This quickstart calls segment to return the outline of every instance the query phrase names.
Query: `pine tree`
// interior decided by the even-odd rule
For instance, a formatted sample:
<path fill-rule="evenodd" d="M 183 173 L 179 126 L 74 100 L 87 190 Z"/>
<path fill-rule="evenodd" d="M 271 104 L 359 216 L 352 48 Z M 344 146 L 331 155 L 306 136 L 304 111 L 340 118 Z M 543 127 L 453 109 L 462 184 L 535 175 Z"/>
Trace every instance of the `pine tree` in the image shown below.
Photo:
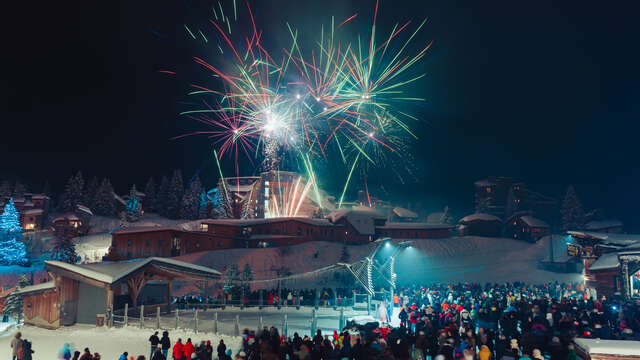
<path fill-rule="evenodd" d="M 53 249 L 52 250 L 52 259 L 72 264 L 75 264 L 77 261 L 77 256 L 74 245 L 72 239 L 73 234 L 70 228 L 66 226 L 63 226 L 56 229 L 56 237 Z"/>
<path fill-rule="evenodd" d="M 202 186 L 198 176 L 196 176 L 190 184 L 187 190 L 184 194 L 182 198 L 180 213 L 180 218 L 185 219 L 193 220 L 198 219 L 199 214 L 200 196 L 202 192 Z"/>
<path fill-rule="evenodd" d="M 125 206 L 125 212 L 126 220 L 130 222 L 135 222 L 139 220 L 141 216 L 142 207 L 140 202 L 137 196 L 137 191 L 134 183 L 131 189 L 127 200 Z"/>
<path fill-rule="evenodd" d="M 108 179 L 103 179 L 95 197 L 94 212 L 99 215 L 108 216 L 112 216 L 116 215 L 116 210 L 113 193 L 114 194 L 113 187 Z"/>
<path fill-rule="evenodd" d="M 66 212 L 72 212 L 76 210 L 76 205 L 82 203 L 84 199 L 83 190 L 84 192 L 84 180 L 80 171 L 75 175 L 71 176 L 66 185 L 62 197 L 62 210 Z"/>
<path fill-rule="evenodd" d="M 22 228 L 19 221 L 19 215 L 14 205 L 13 198 L 10 198 L 9 202 L 5 205 L 3 213 L 0 216 L 0 265 L 10 265 L 17 264 L 23 266 L 28 266 L 30 263 L 27 251 L 26 246 L 21 240 L 22 236 Z"/>
<path fill-rule="evenodd" d="M 26 191 L 26 188 L 24 184 L 18 181 L 15 184 L 12 196 L 15 198 L 24 198 L 24 195 Z"/>
<path fill-rule="evenodd" d="M 96 176 L 93 176 L 86 185 L 84 192 L 84 199 L 82 204 L 88 207 L 93 210 L 95 203 L 95 198 L 97 193 L 100 186 L 100 182 Z"/>
<path fill-rule="evenodd" d="M 212 203 L 212 209 L 213 217 L 221 219 L 228 218 L 232 217 L 231 205 L 227 193 L 222 186 L 218 186 L 215 190 L 215 192 L 211 201 Z"/>
<path fill-rule="evenodd" d="M 249 293 L 250 289 L 250 282 L 253 281 L 254 274 L 252 269 L 249 263 L 247 261 L 244 266 L 241 276 L 241 279 L 245 288 L 245 294 Z"/>
<path fill-rule="evenodd" d="M 144 207 L 145 211 L 150 212 L 156 212 L 157 196 L 156 188 L 156 184 L 154 178 L 150 177 L 146 185 L 144 190 L 145 194 L 144 203 Z"/>
<path fill-rule="evenodd" d="M 348 263 L 350 259 L 350 256 L 348 252 L 348 249 L 346 245 L 347 244 L 343 244 L 341 255 L 339 261 L 339 262 L 344 263 Z"/>
<path fill-rule="evenodd" d="M 519 211 L 520 207 L 520 200 L 516 195 L 514 191 L 513 187 L 511 187 L 508 192 L 507 197 L 507 202 L 505 211 L 506 213 L 506 218 L 508 218 L 515 213 Z"/>
<path fill-rule="evenodd" d="M 161 215 L 167 217 L 167 209 L 169 189 L 169 179 L 164 175 L 161 179 L 157 194 L 156 208 L 156 212 Z"/>
<path fill-rule="evenodd" d="M 3 308 L 3 314 L 8 316 L 15 320 L 18 324 L 22 323 L 23 317 L 23 301 L 22 296 L 16 293 L 16 291 L 32 284 L 31 280 L 24 274 L 20 276 L 20 277 L 16 286 L 16 289 L 8 296 Z"/>
<path fill-rule="evenodd" d="M 205 191 L 203 190 L 200 195 L 199 200 L 199 211 L 198 218 L 201 219 L 205 219 L 209 217 L 209 200 Z"/>
<path fill-rule="evenodd" d="M 570 185 L 567 190 L 561 209 L 562 223 L 562 230 L 566 231 L 569 230 L 579 230 L 584 226 L 585 220 L 585 215 L 583 207 L 572 185 Z"/>
<path fill-rule="evenodd" d="M 182 175 L 179 170 L 175 170 L 172 176 L 169 188 L 167 199 L 167 216 L 171 219 L 178 219 L 180 215 L 180 211 L 182 198 L 184 193 L 184 185 Z"/>
<path fill-rule="evenodd" d="M 52 190 L 51 185 L 48 180 L 45 180 L 44 185 L 43 183 L 42 194 L 43 194 L 50 198 L 52 198 Z"/>

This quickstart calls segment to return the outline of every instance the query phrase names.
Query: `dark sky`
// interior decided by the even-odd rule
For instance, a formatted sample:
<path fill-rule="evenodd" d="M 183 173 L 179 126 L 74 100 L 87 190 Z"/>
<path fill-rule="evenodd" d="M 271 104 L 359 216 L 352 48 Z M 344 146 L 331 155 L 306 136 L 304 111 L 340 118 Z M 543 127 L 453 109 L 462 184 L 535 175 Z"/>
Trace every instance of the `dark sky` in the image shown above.
<path fill-rule="evenodd" d="M 416 110 L 423 123 L 415 127 L 420 139 L 414 144 L 418 181 L 405 186 L 387 185 L 387 189 L 401 197 L 421 198 L 431 207 L 451 204 L 462 213 L 472 208 L 472 181 L 490 175 L 518 176 L 540 191 L 560 198 L 569 183 L 573 183 L 587 208 L 603 207 L 635 229 L 640 230 L 636 217 L 640 195 L 636 180 L 640 174 L 637 146 L 640 110 L 637 87 L 640 83 L 637 8 L 632 1 L 418 1 L 386 0 L 380 4 L 379 26 L 388 30 L 398 20 L 430 18 L 420 40 L 435 40 L 421 68 L 428 74 L 418 90 L 429 101 Z M 2 79 L 0 83 L 3 158 L 0 176 L 18 176 L 37 190 L 47 178 L 59 191 L 70 174 L 80 169 L 86 174 L 109 177 L 122 193 L 134 182 L 142 186 L 150 175 L 158 176 L 179 167 L 187 177 L 199 171 L 211 186 L 215 180 L 215 168 L 206 139 L 168 140 L 196 126 L 179 117 L 189 82 L 162 76 L 156 70 L 197 68 L 191 59 L 204 50 L 189 42 L 182 25 L 207 18 L 197 10 L 211 3 L 186 0 L 158 1 L 71 1 L 55 2 L 14 2 L 4 9 L 2 28 Z M 325 0 L 321 1 L 266 0 L 251 2 L 261 27 L 271 32 L 275 42 L 286 40 L 285 20 L 315 36 L 319 25 L 334 14 L 338 20 L 359 11 L 363 31 L 376 1 Z"/>

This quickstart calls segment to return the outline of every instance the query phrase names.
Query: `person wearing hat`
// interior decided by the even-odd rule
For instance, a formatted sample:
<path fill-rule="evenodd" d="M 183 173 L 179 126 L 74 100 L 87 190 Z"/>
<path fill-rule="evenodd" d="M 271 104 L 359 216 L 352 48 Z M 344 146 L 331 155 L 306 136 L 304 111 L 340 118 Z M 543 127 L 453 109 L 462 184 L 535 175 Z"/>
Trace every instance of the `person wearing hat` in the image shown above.
<path fill-rule="evenodd" d="M 236 360 L 245 360 L 246 358 L 246 353 L 244 351 L 240 351 L 235 357 Z"/>
<path fill-rule="evenodd" d="M 166 358 L 163 354 L 161 345 L 157 345 L 154 352 L 152 354 L 152 358 L 151 356 L 150 360 L 166 360 Z"/>

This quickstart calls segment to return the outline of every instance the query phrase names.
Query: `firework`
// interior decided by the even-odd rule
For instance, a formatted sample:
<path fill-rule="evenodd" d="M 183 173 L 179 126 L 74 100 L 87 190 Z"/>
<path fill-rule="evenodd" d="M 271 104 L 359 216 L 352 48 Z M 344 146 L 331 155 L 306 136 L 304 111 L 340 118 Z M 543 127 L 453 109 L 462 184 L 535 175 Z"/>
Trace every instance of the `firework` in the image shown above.
<path fill-rule="evenodd" d="M 201 97 L 202 108 L 186 111 L 181 114 L 207 125 L 208 129 L 180 136 L 205 134 L 211 138 L 219 159 L 226 155 L 235 159 L 237 172 L 239 156 L 258 160 L 263 170 L 279 170 L 283 158 L 290 157 L 306 172 L 308 179 L 305 184 L 298 183 L 289 190 L 281 203 L 273 202 L 273 213 L 285 216 L 295 216 L 302 200 L 312 191 L 319 198 L 313 164 L 322 161 L 334 163 L 338 159 L 348 173 L 339 203 L 341 204 L 355 170 L 365 173 L 374 167 L 388 167 L 389 163 L 404 156 L 407 141 L 415 138 L 409 123 L 416 120 L 412 115 L 396 109 L 396 104 L 424 100 L 404 92 L 408 85 L 425 77 L 410 71 L 422 60 L 431 44 L 427 43 L 414 54 L 410 54 L 411 43 L 415 41 L 425 21 L 410 31 L 411 21 L 395 25 L 390 33 L 379 42 L 375 31 L 379 5 L 376 1 L 371 31 L 363 36 L 347 39 L 342 30 L 361 17 L 355 14 L 343 20 L 336 26 L 333 16 L 329 25 L 321 27 L 318 41 L 311 48 L 299 42 L 299 31 L 288 22 L 284 30 L 290 35 L 290 46 L 271 54 L 262 44 L 266 35 L 258 26 L 250 5 L 246 4 L 248 31 L 241 31 L 242 17 L 238 17 L 239 8 L 234 0 L 232 20 L 221 3 L 213 6 L 207 29 L 194 30 L 185 24 L 186 35 L 193 40 L 201 39 L 206 46 L 213 46 L 221 53 L 216 64 L 195 56 L 195 62 L 209 72 L 215 83 L 192 84 L 193 90 L 189 95 Z"/>

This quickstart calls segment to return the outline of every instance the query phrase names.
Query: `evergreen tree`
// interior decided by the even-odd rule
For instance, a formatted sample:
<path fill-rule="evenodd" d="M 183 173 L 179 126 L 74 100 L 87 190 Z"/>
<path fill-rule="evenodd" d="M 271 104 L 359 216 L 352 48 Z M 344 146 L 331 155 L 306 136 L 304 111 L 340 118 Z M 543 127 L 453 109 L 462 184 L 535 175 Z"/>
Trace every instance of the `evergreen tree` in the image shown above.
<path fill-rule="evenodd" d="M 238 297 L 240 290 L 238 283 L 241 279 L 241 274 L 238 268 L 237 264 L 233 263 L 224 272 L 224 291 L 227 293 L 231 293 L 233 297 Z"/>
<path fill-rule="evenodd" d="M 569 230 L 579 230 L 585 225 L 585 213 L 582 205 L 572 185 L 570 185 L 567 190 L 561 209 L 562 223 L 562 230 L 566 231 Z"/>
<path fill-rule="evenodd" d="M 232 218 L 231 202 L 227 193 L 222 186 L 218 186 L 215 190 L 212 201 L 212 210 L 214 218 L 218 218 L 222 219 L 227 218 Z"/>
<path fill-rule="evenodd" d="M 180 211 L 182 199 L 184 191 L 184 185 L 182 175 L 179 170 L 175 170 L 172 176 L 169 188 L 167 199 L 167 216 L 171 219 L 178 219 L 180 215 Z"/>
<path fill-rule="evenodd" d="M 45 180 L 44 185 L 43 183 L 42 194 L 43 194 L 51 199 L 53 194 L 52 195 L 52 190 L 51 185 L 48 180 Z"/>
<path fill-rule="evenodd" d="M 66 185 L 62 197 L 62 210 L 66 212 L 72 212 L 76 210 L 76 205 L 82 203 L 84 199 L 83 190 L 84 192 L 84 180 L 80 171 L 75 175 L 71 176 Z"/>
<path fill-rule="evenodd" d="M 24 195 L 26 191 L 26 188 L 24 184 L 18 181 L 15 184 L 12 196 L 15 198 L 24 198 Z"/>
<path fill-rule="evenodd" d="M 13 187 L 11 183 L 7 180 L 4 180 L 0 186 L 0 197 L 5 197 L 7 198 L 11 196 L 13 191 Z"/>
<path fill-rule="evenodd" d="M 508 192 L 507 197 L 507 202 L 505 211 L 506 213 L 506 218 L 508 218 L 515 213 L 519 211 L 520 207 L 520 199 L 515 195 L 513 187 L 511 187 Z"/>
<path fill-rule="evenodd" d="M 144 190 L 145 194 L 144 203 L 144 207 L 145 211 L 150 212 L 156 212 L 157 194 L 156 189 L 156 185 L 155 181 L 153 177 L 150 177 L 146 185 Z"/>
<path fill-rule="evenodd" d="M 9 202 L 5 205 L 3 213 L 0 216 L 0 265 L 8 265 L 17 264 L 23 266 L 28 266 L 30 262 L 25 244 L 21 241 L 22 233 L 22 228 L 19 221 L 19 215 L 14 205 L 13 198 L 10 198 Z"/>
<path fill-rule="evenodd" d="M 157 195 L 156 208 L 156 212 L 161 215 L 167 217 L 167 209 L 169 189 L 169 179 L 164 175 L 161 179 L 160 185 L 158 189 Z"/>
<path fill-rule="evenodd" d="M 73 243 L 72 238 L 73 234 L 70 228 L 66 226 L 63 226 L 56 229 L 56 237 L 52 251 L 52 259 L 72 264 L 76 263 L 78 257 L 75 250 L 75 246 Z"/>
<path fill-rule="evenodd" d="M 250 291 L 250 282 L 254 280 L 253 279 L 254 274 L 252 269 L 249 263 L 245 263 L 241 276 L 241 279 L 245 288 L 245 294 L 248 294 Z"/>
<path fill-rule="evenodd" d="M 96 176 L 93 176 L 89 181 L 86 186 L 84 192 L 84 199 L 82 204 L 88 207 L 93 210 L 95 205 L 95 201 L 96 195 L 100 186 L 100 182 Z"/>
<path fill-rule="evenodd" d="M 187 190 L 184 194 L 182 198 L 180 213 L 180 218 L 185 219 L 193 220 L 198 219 L 199 215 L 200 195 L 202 192 L 202 186 L 198 176 L 196 176 L 190 184 Z"/>
<path fill-rule="evenodd" d="M 108 179 L 103 179 L 95 197 L 94 212 L 99 215 L 108 216 L 116 216 L 116 208 L 114 198 L 114 191 L 112 185 Z"/>
<path fill-rule="evenodd" d="M 134 222 L 139 220 L 141 216 L 142 207 L 140 202 L 137 196 L 137 191 L 134 183 L 131 189 L 129 196 L 126 202 L 125 208 L 125 212 L 126 220 L 130 222 Z"/>
<path fill-rule="evenodd" d="M 205 219 L 209 217 L 209 200 L 205 191 L 203 190 L 200 195 L 199 200 L 199 211 L 198 218 L 201 219 Z"/>
<path fill-rule="evenodd" d="M 32 285 L 32 281 L 24 274 L 20 276 L 20 277 L 16 286 L 16 289 L 8 296 L 3 308 L 3 314 L 8 316 L 15 320 L 18 324 L 22 323 L 23 317 L 23 300 L 21 295 L 16 294 L 16 290 L 18 290 L 30 285 Z"/>
<path fill-rule="evenodd" d="M 350 259 L 350 256 L 348 252 L 348 249 L 345 243 L 344 245 L 343 243 L 341 255 L 339 259 L 339 262 L 344 263 L 348 263 Z"/>

